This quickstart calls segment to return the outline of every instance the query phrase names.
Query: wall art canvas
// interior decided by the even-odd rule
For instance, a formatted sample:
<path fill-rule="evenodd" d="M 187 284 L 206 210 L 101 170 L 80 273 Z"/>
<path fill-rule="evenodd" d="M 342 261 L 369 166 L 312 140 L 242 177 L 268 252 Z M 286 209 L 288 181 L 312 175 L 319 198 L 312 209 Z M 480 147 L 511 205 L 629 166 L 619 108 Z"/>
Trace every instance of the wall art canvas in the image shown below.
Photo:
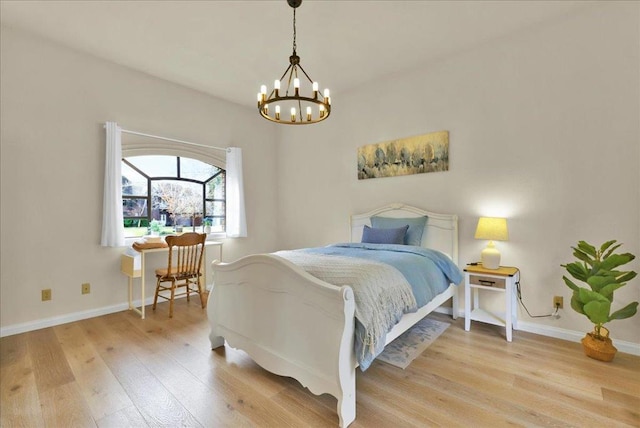
<path fill-rule="evenodd" d="M 358 172 L 358 179 L 363 179 L 387 177 L 445 171 L 449 170 L 449 131 L 439 131 L 431 133 L 373 144 L 363 146 L 358 148 L 357 164 Z"/>

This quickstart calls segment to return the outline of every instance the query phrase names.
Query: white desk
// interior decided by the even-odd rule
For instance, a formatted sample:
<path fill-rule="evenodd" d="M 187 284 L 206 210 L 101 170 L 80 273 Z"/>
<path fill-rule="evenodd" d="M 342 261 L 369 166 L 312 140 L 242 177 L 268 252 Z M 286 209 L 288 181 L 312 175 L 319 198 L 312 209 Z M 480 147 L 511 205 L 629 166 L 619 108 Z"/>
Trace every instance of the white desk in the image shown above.
<path fill-rule="evenodd" d="M 129 254 L 122 254 L 121 259 L 121 272 L 128 276 L 129 300 L 129 309 L 137 312 L 143 320 L 145 317 L 145 262 L 146 254 L 161 252 L 168 253 L 168 247 L 155 248 L 136 251 L 139 255 L 139 264 L 137 254 L 133 256 Z M 219 260 L 222 260 L 222 242 L 214 241 L 205 241 L 205 253 L 203 263 L 204 268 L 203 271 L 204 285 L 207 285 L 206 279 L 207 263 L 206 251 L 208 247 L 214 246 L 218 247 L 219 253 Z M 141 308 L 139 309 L 133 305 L 133 278 L 141 278 Z M 162 267 L 166 267 L 167 259 L 164 257 Z"/>

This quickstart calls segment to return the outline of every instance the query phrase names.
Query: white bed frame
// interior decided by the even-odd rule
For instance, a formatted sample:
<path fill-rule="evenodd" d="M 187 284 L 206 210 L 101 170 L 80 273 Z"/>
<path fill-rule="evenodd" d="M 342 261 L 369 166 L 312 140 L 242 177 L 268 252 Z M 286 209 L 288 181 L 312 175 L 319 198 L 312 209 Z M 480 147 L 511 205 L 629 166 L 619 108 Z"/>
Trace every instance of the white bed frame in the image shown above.
<path fill-rule="evenodd" d="M 348 426 L 356 418 L 356 361 L 354 353 L 354 297 L 351 287 L 331 285 L 312 276 L 289 261 L 272 254 L 249 255 L 231 263 L 213 263 L 214 285 L 208 301 L 207 311 L 211 327 L 210 340 L 213 349 L 224 346 L 225 340 L 229 346 L 243 350 L 264 369 L 279 375 L 293 377 L 316 395 L 327 393 L 337 398 L 337 410 L 342 428 Z M 456 215 L 438 214 L 401 204 L 393 204 L 351 218 L 351 242 L 359 242 L 365 225 L 370 225 L 370 217 L 377 216 L 400 218 L 428 216 L 421 246 L 439 250 L 451 257 L 458 264 L 458 220 Z M 414 313 L 406 314 L 386 336 L 387 344 L 449 299 L 453 299 L 453 319 L 457 318 L 457 288 L 452 283 L 447 290 Z"/>

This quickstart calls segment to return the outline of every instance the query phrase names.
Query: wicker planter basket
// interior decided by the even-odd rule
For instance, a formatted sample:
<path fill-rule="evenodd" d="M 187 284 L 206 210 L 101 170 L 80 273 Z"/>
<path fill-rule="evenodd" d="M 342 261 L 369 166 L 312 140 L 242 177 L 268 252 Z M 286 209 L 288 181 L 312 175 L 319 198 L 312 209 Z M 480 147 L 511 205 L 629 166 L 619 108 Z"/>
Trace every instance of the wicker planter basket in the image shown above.
<path fill-rule="evenodd" d="M 618 349 L 613 346 L 611 339 L 609 337 L 609 331 L 605 328 L 601 326 L 601 338 L 597 338 L 595 331 L 586 335 L 581 341 L 585 354 L 589 357 L 598 360 L 608 362 L 612 361 Z"/>

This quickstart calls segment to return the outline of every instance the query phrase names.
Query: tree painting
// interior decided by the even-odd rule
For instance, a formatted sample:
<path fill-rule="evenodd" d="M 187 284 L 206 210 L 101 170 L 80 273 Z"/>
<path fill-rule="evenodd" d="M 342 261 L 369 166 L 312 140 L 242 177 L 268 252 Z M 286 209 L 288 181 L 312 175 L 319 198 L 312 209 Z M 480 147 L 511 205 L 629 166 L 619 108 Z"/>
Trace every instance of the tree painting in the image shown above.
<path fill-rule="evenodd" d="M 431 133 L 359 147 L 357 157 L 358 179 L 388 177 L 433 172 L 447 171 L 449 167 L 449 131 L 440 131 Z"/>

